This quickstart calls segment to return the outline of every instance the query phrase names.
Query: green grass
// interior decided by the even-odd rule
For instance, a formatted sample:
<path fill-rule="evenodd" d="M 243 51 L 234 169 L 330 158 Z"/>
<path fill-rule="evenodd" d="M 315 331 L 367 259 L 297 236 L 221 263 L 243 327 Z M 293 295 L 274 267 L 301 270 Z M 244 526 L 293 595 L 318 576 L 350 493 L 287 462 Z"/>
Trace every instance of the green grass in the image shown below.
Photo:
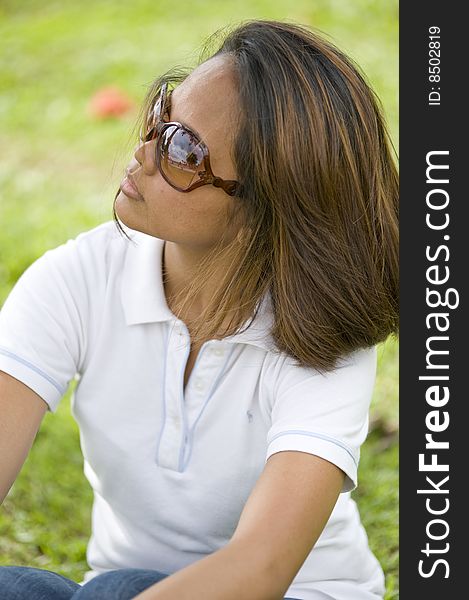
<path fill-rule="evenodd" d="M 175 64 L 195 64 L 204 39 L 221 26 L 251 18 L 287 19 L 316 27 L 356 60 L 381 99 L 396 148 L 398 144 L 397 114 L 398 43 L 397 0 L 382 3 L 371 0 L 298 0 L 294 3 L 275 0 L 178 1 L 173 3 L 136 0 L 130 4 L 108 0 L 42 0 L 3 0 L 0 6 L 0 256 L 0 306 L 23 270 L 43 252 L 110 218 L 112 199 L 133 146 L 130 133 L 136 113 L 119 120 L 94 121 L 87 111 L 90 96 L 102 86 L 117 85 L 139 104 L 153 76 Z M 69 412 L 70 389 L 56 415 L 47 414 L 24 468 L 0 510 L 0 564 L 23 564 L 54 570 L 79 582 L 86 568 L 85 551 L 90 529 L 91 492 L 83 474 L 77 427 Z M 398 535 L 397 512 L 398 474 L 397 405 L 397 343 L 390 341 L 380 348 L 379 369 L 371 416 L 371 434 L 362 448 L 358 490 L 354 492 L 373 550 L 382 564 L 387 578 L 386 600 L 398 598 Z"/>

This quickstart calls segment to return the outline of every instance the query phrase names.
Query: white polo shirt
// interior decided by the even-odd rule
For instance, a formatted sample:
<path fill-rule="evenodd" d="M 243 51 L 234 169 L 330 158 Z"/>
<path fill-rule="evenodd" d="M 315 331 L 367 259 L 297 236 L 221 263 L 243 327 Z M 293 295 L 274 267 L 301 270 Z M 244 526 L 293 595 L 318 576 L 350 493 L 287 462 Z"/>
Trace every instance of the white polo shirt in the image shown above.
<path fill-rule="evenodd" d="M 130 567 L 153 569 L 170 574 L 226 545 L 233 534 L 246 501 L 269 456 L 279 451 L 296 450 L 318 455 L 340 467 L 346 475 L 344 487 L 326 527 L 285 595 L 293 598 L 315 600 L 319 590 L 338 600 L 377 600 L 384 592 L 383 571 L 368 547 L 367 538 L 350 492 L 356 485 L 359 449 L 367 434 L 369 406 L 375 377 L 376 355 L 375 348 L 354 352 L 334 371 L 323 376 L 313 369 L 296 366 L 292 358 L 276 351 L 269 330 L 272 320 L 271 306 L 266 296 L 249 330 L 221 340 L 210 340 L 202 346 L 184 391 L 183 374 L 190 347 L 188 329 L 167 307 L 161 271 L 163 240 L 124 228 L 133 238 L 133 244 L 121 236 L 111 220 L 48 252 L 33 263 L 20 278 L 0 311 L 0 368 L 36 391 L 54 413 L 72 378 L 79 379 L 72 400 L 72 413 L 78 423 L 86 477 L 93 489 L 92 532 L 86 555 L 90 568 L 83 581 L 108 570 Z"/>

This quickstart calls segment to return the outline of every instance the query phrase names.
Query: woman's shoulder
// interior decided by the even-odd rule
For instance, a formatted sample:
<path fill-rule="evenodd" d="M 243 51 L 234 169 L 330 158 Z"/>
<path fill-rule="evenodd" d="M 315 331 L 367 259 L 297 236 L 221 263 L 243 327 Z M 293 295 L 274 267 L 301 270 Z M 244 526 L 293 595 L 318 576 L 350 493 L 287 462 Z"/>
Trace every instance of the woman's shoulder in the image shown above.
<path fill-rule="evenodd" d="M 315 368 L 301 364 L 293 357 L 285 352 L 268 352 L 266 366 L 269 371 L 269 383 L 275 390 L 277 394 L 284 391 L 289 391 L 296 386 L 305 383 L 311 391 L 322 388 L 341 388 L 346 389 L 354 385 L 363 385 L 364 381 L 373 384 L 376 373 L 377 357 L 377 346 L 364 347 L 342 356 L 337 362 L 334 368 L 327 371 L 321 371 Z"/>
<path fill-rule="evenodd" d="M 105 291 L 113 272 L 119 272 L 125 260 L 126 251 L 129 241 L 119 233 L 113 221 L 108 221 L 65 241 L 61 244 L 46 251 L 29 265 L 21 275 L 10 292 L 2 308 L 2 315 L 6 315 L 9 307 L 16 307 L 28 302 L 28 298 L 35 297 L 38 303 L 40 298 L 43 306 L 47 306 L 52 310 L 60 304 L 81 307 L 82 311 L 95 304 L 100 293 Z M 89 303 L 92 296 L 94 301 Z"/>
<path fill-rule="evenodd" d="M 294 450 L 315 454 L 338 466 L 347 475 L 342 492 L 350 491 L 356 487 L 360 448 L 366 437 L 368 430 L 368 414 L 374 385 L 376 366 L 376 347 L 372 347 L 358 350 L 342 358 L 335 369 L 322 373 L 314 368 L 296 365 L 290 357 L 278 358 L 269 395 L 270 401 L 269 409 L 271 425 L 267 435 L 268 446 L 267 457 L 279 451 Z"/>
<path fill-rule="evenodd" d="M 78 234 L 59 245 L 48 250 L 31 265 L 30 269 L 44 270 L 46 272 L 57 270 L 67 277 L 77 277 L 77 284 L 80 279 L 92 279 L 95 284 L 97 280 L 106 279 L 109 272 L 124 262 L 127 249 L 130 242 L 118 230 L 114 221 L 110 220 Z"/>
<path fill-rule="evenodd" d="M 96 226 L 91 229 L 81 232 L 74 237 L 70 238 L 59 245 L 46 251 L 44 255 L 50 257 L 54 255 L 67 254 L 71 255 L 75 252 L 87 253 L 90 257 L 93 255 L 99 257 L 110 250 L 116 252 L 125 247 L 125 241 L 127 241 L 119 232 L 114 221 L 107 221 Z"/>

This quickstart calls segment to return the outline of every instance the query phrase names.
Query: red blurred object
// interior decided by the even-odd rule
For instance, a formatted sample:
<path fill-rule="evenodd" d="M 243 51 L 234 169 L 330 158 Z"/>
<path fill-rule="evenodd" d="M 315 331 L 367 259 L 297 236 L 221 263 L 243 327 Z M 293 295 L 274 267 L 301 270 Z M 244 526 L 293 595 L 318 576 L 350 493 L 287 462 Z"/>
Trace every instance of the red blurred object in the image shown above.
<path fill-rule="evenodd" d="M 115 87 L 106 87 L 97 91 L 90 100 L 89 109 L 92 116 L 99 119 L 114 118 L 118 118 L 124 115 L 134 108 L 134 102 L 122 91 Z"/>

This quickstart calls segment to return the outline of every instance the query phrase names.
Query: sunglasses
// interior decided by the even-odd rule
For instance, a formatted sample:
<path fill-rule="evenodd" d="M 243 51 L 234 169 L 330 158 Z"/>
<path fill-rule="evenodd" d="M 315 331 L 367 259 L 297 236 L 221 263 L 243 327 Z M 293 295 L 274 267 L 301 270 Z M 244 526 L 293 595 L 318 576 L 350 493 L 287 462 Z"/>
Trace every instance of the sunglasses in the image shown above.
<path fill-rule="evenodd" d="M 142 142 L 146 142 L 156 139 L 156 163 L 159 171 L 167 183 L 175 189 L 182 192 L 189 192 L 203 185 L 213 185 L 222 189 L 230 196 L 235 195 L 239 188 L 239 182 L 231 180 L 225 180 L 214 175 L 210 165 L 208 148 L 197 133 L 178 122 L 167 122 L 162 120 L 169 107 L 168 99 L 170 95 L 167 91 L 168 84 L 164 83 L 152 109 L 150 110 L 146 125 L 140 136 Z"/>

